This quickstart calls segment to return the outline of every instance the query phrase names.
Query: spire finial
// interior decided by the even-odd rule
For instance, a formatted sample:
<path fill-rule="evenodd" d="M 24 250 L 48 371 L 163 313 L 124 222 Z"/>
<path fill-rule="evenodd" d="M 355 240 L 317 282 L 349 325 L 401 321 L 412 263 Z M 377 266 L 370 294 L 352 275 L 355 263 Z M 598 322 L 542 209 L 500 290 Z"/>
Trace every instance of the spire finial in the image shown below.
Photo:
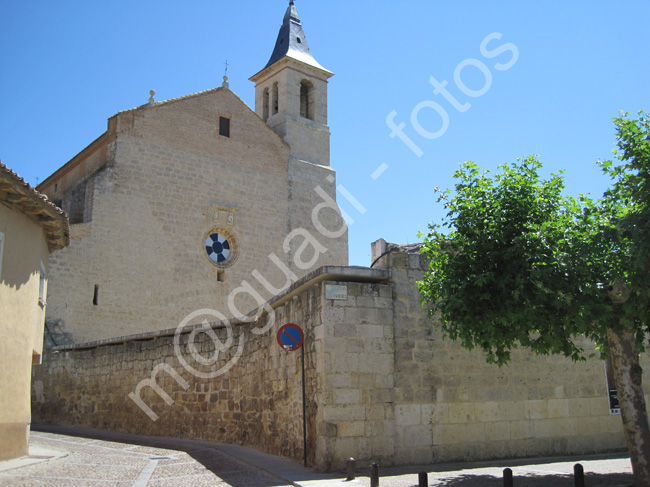
<path fill-rule="evenodd" d="M 227 72 L 229 64 L 227 60 L 224 63 L 225 67 L 225 71 L 224 73 L 222 87 L 225 88 L 229 88 Z"/>
<path fill-rule="evenodd" d="M 151 105 L 155 104 L 155 100 L 154 98 L 155 92 L 154 90 L 150 90 L 150 96 L 148 102 L 149 105 Z"/>
<path fill-rule="evenodd" d="M 290 0 L 289 5 L 292 6 L 294 5 L 294 0 Z"/>

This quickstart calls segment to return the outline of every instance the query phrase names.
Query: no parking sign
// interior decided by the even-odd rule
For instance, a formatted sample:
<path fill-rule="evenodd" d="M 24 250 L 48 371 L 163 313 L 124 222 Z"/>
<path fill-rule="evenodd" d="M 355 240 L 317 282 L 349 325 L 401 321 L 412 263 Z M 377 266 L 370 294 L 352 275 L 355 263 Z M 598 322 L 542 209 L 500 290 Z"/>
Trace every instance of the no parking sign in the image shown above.
<path fill-rule="evenodd" d="M 300 348 L 304 341 L 304 334 L 301 328 L 297 324 L 289 323 L 284 325 L 278 330 L 277 339 L 279 345 L 287 351 L 294 351 Z"/>

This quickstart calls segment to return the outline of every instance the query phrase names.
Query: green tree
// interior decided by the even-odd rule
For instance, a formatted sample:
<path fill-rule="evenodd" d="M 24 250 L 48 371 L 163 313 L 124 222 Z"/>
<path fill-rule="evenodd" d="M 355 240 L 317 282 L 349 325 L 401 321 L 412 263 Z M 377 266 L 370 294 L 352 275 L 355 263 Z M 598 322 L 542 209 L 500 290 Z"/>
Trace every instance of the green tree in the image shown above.
<path fill-rule="evenodd" d="M 650 429 L 642 386 L 642 372 L 639 356 L 644 350 L 644 339 L 650 327 L 650 118 L 641 111 L 637 120 L 629 119 L 626 114 L 614 120 L 617 130 L 617 161 L 598 161 L 604 172 L 612 178 L 612 184 L 601 199 L 593 200 L 582 195 L 577 198 L 565 195 L 562 172 L 543 180 L 538 174 L 542 164 L 533 156 L 512 164 L 504 164 L 494 176 L 471 162 L 465 163 L 456 173 L 455 193 L 441 192 L 438 202 L 444 202 L 447 213 L 441 224 L 430 224 L 421 252 L 429 259 L 429 267 L 419 286 L 425 306 L 441 323 L 444 334 L 468 349 L 482 349 L 488 361 L 501 365 L 510 362 L 512 349 L 522 346 L 538 354 L 560 354 L 577 360 L 587 360 L 580 336 L 592 339 L 604 358 L 610 355 L 621 408 L 621 416 L 637 485 L 650 486 Z"/>

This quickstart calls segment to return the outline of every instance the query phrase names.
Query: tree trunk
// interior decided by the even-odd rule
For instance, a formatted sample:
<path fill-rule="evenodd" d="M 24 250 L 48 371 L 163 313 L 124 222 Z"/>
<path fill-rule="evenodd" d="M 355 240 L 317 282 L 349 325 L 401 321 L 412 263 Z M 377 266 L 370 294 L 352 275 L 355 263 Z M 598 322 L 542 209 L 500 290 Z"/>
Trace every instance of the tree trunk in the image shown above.
<path fill-rule="evenodd" d="M 650 486 L 650 425 L 642 385 L 642 370 L 639 360 L 639 354 L 636 348 L 634 328 L 624 325 L 621 331 L 611 329 L 607 330 L 608 341 L 615 382 L 621 410 L 621 415 L 624 432 L 630 455 L 636 486 L 642 487 Z"/>

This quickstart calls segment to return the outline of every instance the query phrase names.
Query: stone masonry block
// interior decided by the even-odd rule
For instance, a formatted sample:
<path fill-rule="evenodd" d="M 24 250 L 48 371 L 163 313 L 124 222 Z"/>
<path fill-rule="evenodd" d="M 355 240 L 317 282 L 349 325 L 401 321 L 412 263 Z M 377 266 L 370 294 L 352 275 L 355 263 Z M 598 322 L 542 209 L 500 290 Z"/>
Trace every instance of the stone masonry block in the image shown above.
<path fill-rule="evenodd" d="M 357 328 L 359 335 L 364 338 L 384 338 L 384 327 L 380 324 L 358 324 Z"/>
<path fill-rule="evenodd" d="M 340 459 L 340 462 L 343 466 L 345 461 L 349 458 L 358 458 L 359 448 L 359 443 L 358 438 L 354 437 L 347 437 L 345 438 L 338 438 L 334 440 L 331 450 L 336 459 Z"/>
<path fill-rule="evenodd" d="M 327 373 L 360 372 L 364 372 L 367 370 L 361 370 L 365 367 L 360 367 L 360 361 L 363 366 L 364 362 L 360 360 L 361 354 L 347 353 L 327 353 L 326 371 Z"/>
<path fill-rule="evenodd" d="M 330 437 L 334 437 L 338 436 L 338 425 L 334 423 L 324 422 L 320 422 L 317 429 L 319 435 Z"/>
<path fill-rule="evenodd" d="M 339 405 L 346 404 L 360 404 L 361 400 L 361 394 L 359 390 L 349 389 L 334 389 L 334 402 Z"/>
<path fill-rule="evenodd" d="M 556 419 L 537 419 L 533 421 L 534 425 L 535 437 L 538 438 L 548 438 L 556 436 L 558 433 L 558 424 Z"/>
<path fill-rule="evenodd" d="M 418 253 L 416 254 L 408 254 L 408 267 L 411 269 L 420 269 L 420 254 Z"/>
<path fill-rule="evenodd" d="M 609 414 L 600 418 L 600 426 L 599 430 L 609 433 L 620 433 L 622 430 L 622 424 L 620 415 Z"/>
<path fill-rule="evenodd" d="M 500 419 L 499 402 L 486 402 L 484 403 L 475 403 L 475 409 L 476 421 L 483 422 L 490 422 L 499 421 Z"/>
<path fill-rule="evenodd" d="M 348 437 L 360 437 L 364 436 L 365 430 L 365 421 L 352 421 L 350 422 L 346 422 L 338 423 L 338 435 L 343 438 Z"/>
<path fill-rule="evenodd" d="M 347 371 L 342 373 L 330 373 L 325 376 L 326 386 L 334 388 L 346 388 L 350 387 L 350 381 L 351 383 L 350 375 Z"/>
<path fill-rule="evenodd" d="M 385 405 L 381 404 L 374 403 L 369 406 L 367 410 L 367 421 L 372 422 L 380 421 L 385 419 Z"/>
<path fill-rule="evenodd" d="M 472 422 L 476 421 L 475 410 L 475 403 L 458 403 L 449 408 L 449 421 L 452 423 L 465 423 Z"/>
<path fill-rule="evenodd" d="M 535 437 L 535 424 L 533 420 L 526 420 L 522 421 L 510 421 L 510 438 L 513 440 L 520 440 Z"/>
<path fill-rule="evenodd" d="M 379 374 L 375 375 L 375 386 L 378 388 L 394 388 L 394 375 L 391 373 L 385 375 Z"/>
<path fill-rule="evenodd" d="M 586 416 L 578 418 L 578 433 L 583 436 L 588 436 L 593 434 L 596 432 L 601 430 L 601 417 L 594 417 Z"/>
<path fill-rule="evenodd" d="M 418 425 L 416 426 L 410 426 L 398 427 L 398 433 L 402 438 L 403 445 L 408 445 L 409 448 L 414 447 L 428 446 L 431 445 L 432 439 L 432 426 Z"/>
<path fill-rule="evenodd" d="M 607 415 L 609 414 L 609 406 L 607 397 L 603 393 L 602 397 L 595 397 L 589 399 L 590 407 L 590 412 L 592 416 L 596 416 Z"/>
<path fill-rule="evenodd" d="M 485 424 L 485 429 L 486 439 L 489 441 L 496 441 L 509 440 L 511 435 L 510 428 L 510 423 L 506 422 L 493 422 Z"/>
<path fill-rule="evenodd" d="M 445 403 L 435 403 L 429 404 L 422 405 L 422 422 L 426 424 L 433 423 L 431 424 L 445 423 L 449 422 L 448 415 L 449 405 Z"/>
<path fill-rule="evenodd" d="M 371 373 L 350 373 L 351 387 L 357 389 L 370 389 L 374 387 L 375 383 L 375 374 Z"/>
<path fill-rule="evenodd" d="M 365 344 L 364 348 L 366 352 L 373 353 L 377 352 L 380 353 L 392 353 L 394 349 L 392 340 L 388 339 L 381 337 L 383 338 L 364 338 L 364 344 Z M 386 327 L 384 327 L 385 332 Z"/>
<path fill-rule="evenodd" d="M 388 354 L 376 354 L 372 355 L 366 354 L 360 354 L 358 357 L 358 372 L 370 373 L 373 372 L 381 375 L 390 374 L 393 372 L 393 364 L 392 355 Z"/>
<path fill-rule="evenodd" d="M 401 405 L 397 405 L 395 408 L 395 417 L 396 425 L 401 426 L 418 425 L 422 424 L 421 407 L 419 404 L 405 404 Z"/>
<path fill-rule="evenodd" d="M 345 342 L 345 351 L 353 353 L 363 352 L 365 349 L 365 341 L 361 339 L 347 339 Z"/>
<path fill-rule="evenodd" d="M 345 318 L 347 323 L 362 324 L 373 324 L 379 323 L 379 309 L 371 308 L 358 308 L 345 308 Z"/>
<path fill-rule="evenodd" d="M 356 300 L 356 305 L 361 308 L 371 308 L 375 307 L 375 297 L 373 296 L 358 296 Z"/>
<path fill-rule="evenodd" d="M 486 441 L 485 427 L 485 423 L 468 423 L 464 424 L 459 424 L 458 434 L 459 434 L 458 442 L 471 444 L 482 443 Z"/>
<path fill-rule="evenodd" d="M 555 418 L 556 422 L 557 434 L 560 436 L 574 436 L 578 435 L 579 427 L 579 423 L 578 418 L 563 417 L 559 418 Z"/>
<path fill-rule="evenodd" d="M 548 417 L 547 404 L 547 400 L 533 400 L 531 401 L 527 401 L 524 403 L 525 415 L 526 419 L 543 419 Z"/>
<path fill-rule="evenodd" d="M 391 389 L 373 389 L 370 391 L 371 399 L 371 403 L 373 404 L 392 403 L 394 399 L 394 391 Z"/>
<path fill-rule="evenodd" d="M 432 435 L 433 438 L 432 445 L 452 445 L 461 442 L 460 433 L 460 424 L 438 424 L 433 426 Z"/>
<path fill-rule="evenodd" d="M 549 399 L 547 403 L 547 412 L 549 418 L 566 418 L 569 414 L 569 408 L 568 399 Z"/>
<path fill-rule="evenodd" d="M 345 313 L 343 308 L 331 307 L 324 307 L 321 311 L 322 320 L 324 324 L 333 323 L 341 323 L 345 321 Z"/>
<path fill-rule="evenodd" d="M 342 353 L 340 354 L 345 354 L 346 351 L 348 351 L 348 344 L 351 339 L 349 338 L 344 338 L 339 337 L 335 338 L 331 338 L 327 339 L 325 345 L 325 349 L 328 353 L 337 354 Z"/>
<path fill-rule="evenodd" d="M 524 412 L 524 403 L 521 401 L 511 402 L 513 403 L 505 402 L 499 402 L 500 419 L 510 421 L 523 420 L 525 415 Z"/>
<path fill-rule="evenodd" d="M 323 410 L 324 418 L 327 421 L 341 422 L 354 421 L 361 421 L 365 420 L 365 416 L 366 410 L 364 406 L 360 405 L 342 405 L 340 406 L 324 406 Z"/>
<path fill-rule="evenodd" d="M 331 336 L 338 337 L 356 338 L 358 335 L 357 330 L 357 326 L 349 324 L 336 324 L 330 327 L 331 332 Z"/>

